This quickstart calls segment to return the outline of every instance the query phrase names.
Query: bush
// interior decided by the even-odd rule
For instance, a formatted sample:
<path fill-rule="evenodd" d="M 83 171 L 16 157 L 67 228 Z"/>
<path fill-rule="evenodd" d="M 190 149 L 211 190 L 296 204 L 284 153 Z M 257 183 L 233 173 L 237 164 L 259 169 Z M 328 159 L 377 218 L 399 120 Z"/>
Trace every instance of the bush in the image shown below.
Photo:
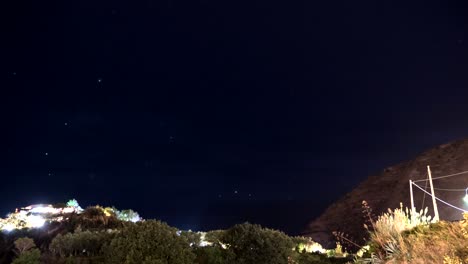
<path fill-rule="evenodd" d="M 30 238 L 26 237 L 21 237 L 23 238 L 18 238 L 14 243 L 18 255 L 19 255 L 36 247 L 34 240 Z"/>
<path fill-rule="evenodd" d="M 456 223 L 442 221 L 431 225 L 425 228 L 421 227 L 416 228 L 410 232 L 404 234 L 405 246 L 405 250 L 403 253 L 404 258 L 399 259 L 410 261 L 414 263 L 449 263 L 453 264 L 457 263 L 468 263 L 468 229 L 465 222 L 468 220 L 468 215 L 465 214 L 465 220 L 460 222 L 454 222 Z"/>
<path fill-rule="evenodd" d="M 109 243 L 113 236 L 113 233 L 103 232 L 79 231 L 81 232 L 69 233 L 63 235 L 59 234 L 54 238 L 49 246 L 50 252 L 54 255 L 62 257 L 75 256 L 96 256 L 100 254 L 102 245 L 106 243 Z"/>
<path fill-rule="evenodd" d="M 309 237 L 292 237 L 293 241 L 296 245 L 296 251 L 300 253 L 304 252 L 311 253 L 326 253 L 326 251 L 322 246 L 322 245 L 314 241 Z"/>
<path fill-rule="evenodd" d="M 26 237 L 21 237 L 23 238 L 18 238 L 14 243 L 15 247 L 15 251 L 18 257 L 13 260 L 12 264 L 39 264 L 40 262 L 41 253 L 40 253 L 39 249 L 35 248 L 36 246 L 33 239 Z"/>
<path fill-rule="evenodd" d="M 213 246 L 211 246 L 203 247 L 195 249 L 195 252 L 197 256 L 196 261 L 196 263 L 201 264 L 232 264 L 236 263 L 235 260 L 235 256 L 231 250 L 224 249 L 221 247 L 217 245 Z"/>
<path fill-rule="evenodd" d="M 319 264 L 336 263 L 332 261 L 335 260 L 326 256 L 328 255 L 316 253 L 308 253 L 304 252 L 306 253 L 301 253 L 299 254 L 295 257 L 296 263 L 301 264 Z"/>
<path fill-rule="evenodd" d="M 69 220 L 72 226 L 81 228 L 82 229 L 90 229 L 95 230 L 111 228 L 117 228 L 121 226 L 122 222 L 118 220 L 116 216 L 112 214 L 106 213 L 105 209 L 99 206 L 93 206 L 91 207 L 87 207 L 81 214 L 72 216 Z"/>
<path fill-rule="evenodd" d="M 430 218 L 425 216 L 428 211 L 423 211 L 417 214 L 410 215 L 407 210 L 400 208 L 389 212 L 379 217 L 373 224 L 368 247 L 360 253 L 367 255 L 357 260 L 357 263 L 434 263 L 456 264 L 468 263 L 468 214 L 464 214 L 464 220 L 459 222 L 448 222 L 442 221 L 435 223 L 431 223 Z"/>
<path fill-rule="evenodd" d="M 269 229 L 256 225 L 246 223 L 244 224 L 236 225 L 225 232 L 221 239 L 224 244 L 228 245 L 228 249 L 233 251 L 235 258 L 235 263 L 240 264 L 287 264 L 293 255 L 293 249 L 295 245 L 290 237 L 283 233 L 278 231 Z"/>
<path fill-rule="evenodd" d="M 40 262 L 41 253 L 40 253 L 39 249 L 35 248 L 28 251 L 24 252 L 18 256 L 18 257 L 13 260 L 12 264 L 39 264 Z"/>
<path fill-rule="evenodd" d="M 209 231 L 205 233 L 204 238 L 205 241 L 209 243 L 218 244 L 220 243 L 222 238 L 226 232 L 226 230 L 212 230 L 214 231 Z"/>
<path fill-rule="evenodd" d="M 188 231 L 179 231 L 179 234 L 187 240 L 190 246 L 199 246 L 201 242 L 201 234 L 196 232 Z"/>
<path fill-rule="evenodd" d="M 129 224 L 124 228 L 118 232 L 108 245 L 104 247 L 103 251 L 107 263 L 144 264 L 194 264 L 195 256 L 192 251 L 187 240 L 178 234 L 177 229 L 173 228 L 162 222 L 150 220 L 150 221 Z"/>
<path fill-rule="evenodd" d="M 371 220 L 371 227 L 365 226 L 370 232 L 370 245 L 371 251 L 376 257 L 382 261 L 389 259 L 400 259 L 405 258 L 407 247 L 403 234 L 404 231 L 408 231 L 416 227 L 428 226 L 431 222 L 431 217 L 427 215 L 427 208 L 423 211 L 410 213 L 407 207 L 404 211 L 402 203 L 398 209 L 390 210 L 377 218 L 376 222 Z"/>
<path fill-rule="evenodd" d="M 136 222 L 141 221 L 141 218 L 138 213 L 130 209 L 126 209 L 128 210 L 116 211 L 117 218 L 122 221 L 132 222 Z"/>

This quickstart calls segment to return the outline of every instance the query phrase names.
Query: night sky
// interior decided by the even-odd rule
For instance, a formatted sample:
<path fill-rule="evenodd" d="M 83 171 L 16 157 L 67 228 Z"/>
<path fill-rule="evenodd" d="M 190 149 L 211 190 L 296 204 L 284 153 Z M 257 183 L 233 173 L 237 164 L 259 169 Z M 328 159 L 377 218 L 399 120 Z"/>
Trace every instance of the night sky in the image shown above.
<path fill-rule="evenodd" d="M 135 209 L 145 218 L 156 218 L 182 229 L 203 230 L 222 228 L 247 221 L 282 230 L 290 234 L 298 234 L 332 202 L 355 187 L 359 182 L 391 165 L 410 159 L 430 147 L 468 136 L 468 9 L 466 4 L 447 1 L 289 1 L 267 0 L 234 1 L 204 0 L 123 1 L 70 0 L 66 1 L 1 1 L 0 112 L 0 212 L 2 216 L 18 207 L 30 204 L 64 202 L 74 197 L 84 206 L 97 204 Z"/>

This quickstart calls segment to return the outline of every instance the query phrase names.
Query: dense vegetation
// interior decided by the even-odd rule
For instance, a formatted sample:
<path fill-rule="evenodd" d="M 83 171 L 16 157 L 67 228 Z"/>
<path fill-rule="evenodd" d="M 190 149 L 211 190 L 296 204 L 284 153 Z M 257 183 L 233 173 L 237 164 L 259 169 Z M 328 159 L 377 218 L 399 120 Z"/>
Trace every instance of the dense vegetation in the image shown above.
<path fill-rule="evenodd" d="M 427 208 L 423 211 L 418 212 L 407 209 L 403 209 L 403 205 L 396 209 L 387 212 L 373 219 L 370 209 L 364 201 L 363 204 L 365 214 L 368 218 L 368 222 L 365 226 L 369 234 L 369 239 L 366 245 L 357 252 L 355 262 L 360 263 L 431 263 L 457 264 L 468 263 L 468 213 L 463 213 L 463 220 L 454 222 L 440 221 L 435 221 L 429 216 L 427 216 Z M 340 234 L 340 237 L 351 244 L 357 245 Z"/>
<path fill-rule="evenodd" d="M 436 263 L 456 264 L 468 263 L 468 214 L 464 214 L 464 220 L 457 222 L 435 222 L 426 215 L 428 211 L 410 212 L 402 206 L 377 217 L 373 217 L 371 210 L 364 201 L 363 208 L 368 220 L 366 227 L 370 239 L 364 245 L 356 244 L 341 233 L 336 233 L 339 242 L 334 250 L 326 250 L 308 238 L 300 237 L 291 237 L 279 231 L 247 223 L 236 225 L 226 230 L 216 230 L 208 232 L 200 232 L 182 231 L 156 220 L 141 220 L 136 212 L 131 210 L 119 211 L 114 208 L 90 207 L 77 213 L 65 214 L 60 221 L 50 221 L 41 228 L 24 228 L 21 220 L 17 225 L 22 228 L 0 233 L 0 263 L 29 264 L 95 264 L 99 263 L 108 264 L 122 263 L 127 264 L 303 264 L 336 263 Z M 14 217 L 4 223 L 10 224 L 16 221 Z M 356 254 L 347 254 L 342 245 L 350 251 Z"/>
<path fill-rule="evenodd" d="M 226 230 L 219 230 L 203 233 L 179 230 L 157 220 L 135 221 L 137 214 L 131 210 L 119 211 L 114 208 L 106 208 L 95 206 L 86 209 L 79 213 L 74 213 L 67 215 L 60 221 L 51 222 L 40 228 L 24 228 L 0 233 L 0 263 L 31 264 L 41 263 L 54 264 L 93 264 L 98 263 L 153 264 L 287 264 L 344 263 L 350 260 L 342 254 L 328 256 L 320 246 L 307 238 L 288 236 L 282 232 L 247 223 L 236 225 Z"/>

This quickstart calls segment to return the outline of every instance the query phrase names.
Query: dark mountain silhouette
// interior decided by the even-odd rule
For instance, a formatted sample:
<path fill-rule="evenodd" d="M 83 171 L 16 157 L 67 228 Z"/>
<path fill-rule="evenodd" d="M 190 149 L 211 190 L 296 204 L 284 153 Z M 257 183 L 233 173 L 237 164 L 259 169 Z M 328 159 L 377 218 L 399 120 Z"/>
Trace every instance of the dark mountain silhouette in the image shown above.
<path fill-rule="evenodd" d="M 334 247 L 332 231 L 341 231 L 347 234 L 359 244 L 363 244 L 367 233 L 363 227 L 364 221 L 364 216 L 362 212 L 362 201 L 366 200 L 376 216 L 389 209 L 399 208 L 402 201 L 404 207 L 410 207 L 410 201 L 409 180 L 416 180 L 427 179 L 427 165 L 431 165 L 432 177 L 448 175 L 468 170 L 468 140 L 460 140 L 451 143 L 438 146 L 423 153 L 414 159 L 385 169 L 380 174 L 372 176 L 360 184 L 353 190 L 327 208 L 324 213 L 309 224 L 306 234 L 325 246 Z M 440 189 L 460 189 L 457 191 L 435 190 L 436 196 L 460 208 L 468 209 L 468 205 L 463 203 L 464 189 L 468 187 L 468 173 L 434 181 L 434 187 Z M 431 197 L 413 186 L 415 205 L 417 210 L 428 207 L 428 214 L 433 216 L 432 202 Z M 438 207 L 441 220 L 457 220 L 461 218 L 461 212 L 439 202 Z M 417 184 L 423 188 L 426 187 L 424 181 Z M 426 189 L 430 192 L 429 182 Z"/>

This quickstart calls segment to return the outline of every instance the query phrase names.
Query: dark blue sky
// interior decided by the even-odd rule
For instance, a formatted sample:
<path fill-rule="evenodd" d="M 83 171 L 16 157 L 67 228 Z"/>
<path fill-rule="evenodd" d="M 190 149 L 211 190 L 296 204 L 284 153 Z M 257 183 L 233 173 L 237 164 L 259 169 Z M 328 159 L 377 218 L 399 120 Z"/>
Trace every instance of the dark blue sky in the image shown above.
<path fill-rule="evenodd" d="M 468 133 L 468 64 L 467 7 L 462 2 L 392 1 L 176 1 L 101 1 L 73 0 L 52 2 L 16 1 L 2 4 L 1 94 L 0 169 L 0 210 L 2 214 L 24 205 L 41 202 L 62 202 L 74 197 L 83 205 L 101 204 L 138 210 L 144 218 L 158 218 L 180 228 L 205 229 L 224 228 L 239 222 L 250 221 L 296 234 L 303 230 L 307 222 L 369 175 L 379 172 L 385 167 L 405 160 L 432 146 L 465 137 Z"/>

